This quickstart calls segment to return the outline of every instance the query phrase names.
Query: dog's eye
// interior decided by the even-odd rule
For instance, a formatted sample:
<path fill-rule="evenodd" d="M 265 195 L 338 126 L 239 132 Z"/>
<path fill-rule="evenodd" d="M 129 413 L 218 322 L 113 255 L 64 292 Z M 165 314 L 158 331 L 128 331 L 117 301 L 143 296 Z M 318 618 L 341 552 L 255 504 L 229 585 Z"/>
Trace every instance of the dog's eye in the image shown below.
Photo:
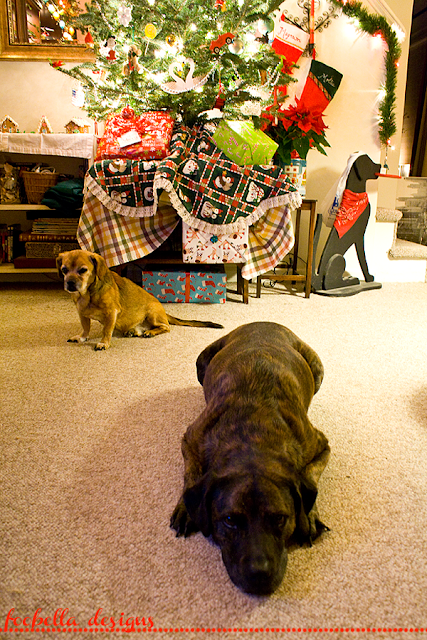
<path fill-rule="evenodd" d="M 63 267 L 62 265 L 61 270 L 64 275 L 68 273 L 68 268 L 64 266 Z"/>
<path fill-rule="evenodd" d="M 272 514 L 271 519 L 273 525 L 277 528 L 282 529 L 285 525 L 287 521 L 288 517 L 287 515 L 283 514 Z"/>
<path fill-rule="evenodd" d="M 224 525 L 228 528 L 233 529 L 237 529 L 239 525 L 238 519 L 239 518 L 233 515 L 227 515 L 223 520 Z"/>
<path fill-rule="evenodd" d="M 87 272 L 87 268 L 85 267 L 83 267 L 79 269 L 78 272 L 79 275 L 82 275 Z"/>

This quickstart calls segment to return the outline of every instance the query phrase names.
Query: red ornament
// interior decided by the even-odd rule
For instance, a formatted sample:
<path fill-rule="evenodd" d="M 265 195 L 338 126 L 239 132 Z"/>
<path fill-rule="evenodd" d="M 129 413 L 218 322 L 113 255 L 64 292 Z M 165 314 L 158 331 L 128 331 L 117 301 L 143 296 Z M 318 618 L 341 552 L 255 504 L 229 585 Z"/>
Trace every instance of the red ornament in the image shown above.
<path fill-rule="evenodd" d="M 89 48 L 93 48 L 94 46 L 94 42 L 90 32 L 88 32 L 85 37 L 85 43 Z"/>

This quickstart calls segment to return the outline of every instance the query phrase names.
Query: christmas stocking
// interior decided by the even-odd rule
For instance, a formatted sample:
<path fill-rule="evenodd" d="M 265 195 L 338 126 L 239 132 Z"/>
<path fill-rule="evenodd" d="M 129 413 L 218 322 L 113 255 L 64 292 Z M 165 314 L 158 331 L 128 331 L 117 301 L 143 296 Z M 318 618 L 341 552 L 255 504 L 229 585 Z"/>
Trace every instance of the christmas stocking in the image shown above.
<path fill-rule="evenodd" d="M 334 96 L 340 84 L 343 75 L 331 67 L 330 67 L 316 60 L 312 60 L 309 73 L 304 88 L 300 97 L 300 105 L 308 107 L 310 111 L 314 111 L 322 113 Z"/>
<path fill-rule="evenodd" d="M 286 58 L 286 62 L 296 64 L 307 45 L 309 40 L 309 34 L 304 31 L 300 28 L 286 22 L 283 14 L 282 14 L 278 28 L 273 40 L 272 46 L 278 56 L 282 56 Z"/>

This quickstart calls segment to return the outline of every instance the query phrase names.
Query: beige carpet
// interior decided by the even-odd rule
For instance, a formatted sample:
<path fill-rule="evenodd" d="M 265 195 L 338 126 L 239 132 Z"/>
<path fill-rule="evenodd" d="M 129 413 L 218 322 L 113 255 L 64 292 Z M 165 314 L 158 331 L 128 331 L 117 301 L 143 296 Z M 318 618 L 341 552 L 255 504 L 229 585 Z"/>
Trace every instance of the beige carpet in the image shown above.
<path fill-rule="evenodd" d="M 332 529 L 312 547 L 292 551 L 282 586 L 271 598 L 245 596 L 230 582 L 216 547 L 200 534 L 187 539 L 176 539 L 168 520 L 181 491 L 183 470 L 180 443 L 184 431 L 205 405 L 196 377 L 194 360 L 204 347 L 223 333 L 214 329 L 172 327 L 171 333 L 150 340 L 114 338 L 109 352 L 93 352 L 93 344 L 71 345 L 65 341 L 80 326 L 72 300 L 56 285 L 0 285 L 1 433 L 0 638 L 83 638 L 96 629 L 106 637 L 139 637 L 150 628 L 155 637 L 194 638 L 329 637 L 421 638 L 427 635 L 427 348 L 427 284 L 386 284 L 384 288 L 347 298 L 309 297 L 265 290 L 260 300 L 251 296 L 249 306 L 230 300 L 224 305 L 168 305 L 168 312 L 187 318 L 207 319 L 223 323 L 226 332 L 247 321 L 270 320 L 286 324 L 318 352 L 326 368 L 325 380 L 310 409 L 311 420 L 330 440 L 332 456 L 321 481 L 318 504 L 322 518 Z M 23 630 L 16 637 L 8 631 L 15 628 Z M 69 627 L 73 636 L 63 635 Z"/>

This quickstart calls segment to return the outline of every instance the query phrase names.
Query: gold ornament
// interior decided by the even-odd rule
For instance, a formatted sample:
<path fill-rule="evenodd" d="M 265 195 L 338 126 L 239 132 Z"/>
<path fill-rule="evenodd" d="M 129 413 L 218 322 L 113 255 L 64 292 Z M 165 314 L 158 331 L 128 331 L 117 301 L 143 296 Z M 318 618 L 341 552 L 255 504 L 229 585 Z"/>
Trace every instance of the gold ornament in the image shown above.
<path fill-rule="evenodd" d="M 173 34 L 169 35 L 165 38 L 166 43 L 171 47 L 175 44 L 176 40 L 176 36 Z"/>
<path fill-rule="evenodd" d="M 157 30 L 154 24 L 149 23 L 151 24 L 147 24 L 145 28 L 145 36 L 150 39 L 154 39 L 156 37 L 157 31 Z"/>

